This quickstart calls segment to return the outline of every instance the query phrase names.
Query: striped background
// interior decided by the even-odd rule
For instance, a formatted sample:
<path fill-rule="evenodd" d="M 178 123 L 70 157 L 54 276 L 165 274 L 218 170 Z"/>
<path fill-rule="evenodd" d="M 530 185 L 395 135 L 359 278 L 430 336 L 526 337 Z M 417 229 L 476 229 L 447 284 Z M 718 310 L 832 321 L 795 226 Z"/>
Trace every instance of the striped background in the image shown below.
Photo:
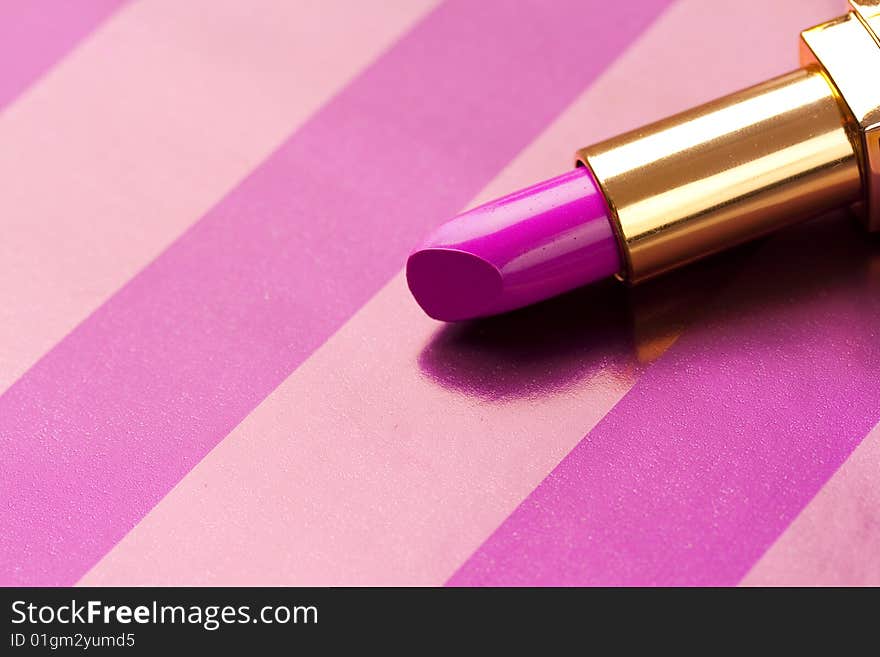
<path fill-rule="evenodd" d="M 139 0 L 19 0 L 0 3 L 0 466 L 0 585 L 245 584 L 880 584 L 880 385 L 880 258 L 844 213 L 831 215 L 631 293 L 603 284 L 509 317 L 472 326 L 444 327 L 423 316 L 405 290 L 400 263 L 425 230 L 469 205 L 565 169 L 573 148 L 795 67 L 797 30 L 841 12 L 839 0 L 645 0 L 615 5 L 597 0 L 398 0 L 368 3 L 351 0 Z"/>

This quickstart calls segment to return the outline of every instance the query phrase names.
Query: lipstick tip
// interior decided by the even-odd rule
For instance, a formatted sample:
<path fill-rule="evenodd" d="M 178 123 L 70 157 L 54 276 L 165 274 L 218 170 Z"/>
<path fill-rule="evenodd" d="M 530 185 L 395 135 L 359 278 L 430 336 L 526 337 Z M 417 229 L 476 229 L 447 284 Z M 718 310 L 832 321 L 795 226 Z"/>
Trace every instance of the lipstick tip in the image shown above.
<path fill-rule="evenodd" d="M 406 277 L 409 288 L 418 303 L 429 316 L 440 321 L 460 321 L 484 315 L 501 294 L 503 286 L 502 276 L 497 268 L 477 255 L 456 249 L 430 247 L 418 250 L 409 257 L 406 267 Z"/>
<path fill-rule="evenodd" d="M 603 196 L 587 171 L 580 168 L 464 212 L 443 224 L 411 255 L 407 263 L 407 279 L 411 292 L 428 315 L 442 321 L 460 321 L 506 312 L 556 295 L 620 271 L 621 262 Z"/>

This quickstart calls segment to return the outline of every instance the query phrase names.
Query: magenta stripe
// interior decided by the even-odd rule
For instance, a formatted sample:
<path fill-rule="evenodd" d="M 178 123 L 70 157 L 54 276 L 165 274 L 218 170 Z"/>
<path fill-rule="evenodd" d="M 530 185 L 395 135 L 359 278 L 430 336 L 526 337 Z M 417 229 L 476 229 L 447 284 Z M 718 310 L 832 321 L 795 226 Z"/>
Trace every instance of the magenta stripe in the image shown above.
<path fill-rule="evenodd" d="M 451 585 L 569 584 L 594 585 L 735 585 L 835 471 L 880 418 L 880 388 L 877 384 L 880 348 L 876 330 L 880 319 L 880 276 L 869 269 L 873 251 L 847 217 L 832 216 L 785 233 L 766 243 L 709 312 L 707 320 L 689 330 L 524 502 L 450 580 Z"/>
<path fill-rule="evenodd" d="M 108 16 L 127 0 L 7 0 L 0 5 L 0 108 L 6 106 L 29 85 L 43 74 Z"/>
<path fill-rule="evenodd" d="M 627 43 L 661 11 L 667 0 L 640 3 L 639 8 L 608 8 L 602 0 L 508 3 L 501 0 L 476 3 L 455 0 L 435 11 L 324 109 L 176 243 L 52 350 L 0 399 L 0 431 L 8 473 L 3 477 L 0 563 L 3 583 L 71 584 L 132 527 L 196 463 L 396 271 L 409 248 L 428 227 L 459 209 L 520 149 L 581 91 Z M 614 16 L 613 30 L 603 19 Z"/>

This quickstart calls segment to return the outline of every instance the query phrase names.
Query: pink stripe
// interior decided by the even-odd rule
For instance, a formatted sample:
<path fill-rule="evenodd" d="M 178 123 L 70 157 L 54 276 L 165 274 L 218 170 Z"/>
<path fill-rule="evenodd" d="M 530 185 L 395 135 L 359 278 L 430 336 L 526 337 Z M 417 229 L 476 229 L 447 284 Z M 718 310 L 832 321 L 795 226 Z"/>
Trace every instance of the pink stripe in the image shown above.
<path fill-rule="evenodd" d="M 146 265 L 276 148 L 280 143 L 434 4 L 434 0 L 385 2 L 386 15 L 358 0 L 335 0 L 318 3 L 292 3 L 285 0 L 261 0 L 258 6 L 233 0 L 146 0 L 127 6 L 6 110 L 0 119 L 0 230 L 0 393 Z"/>
<path fill-rule="evenodd" d="M 876 364 L 880 358 L 875 326 L 880 318 L 880 282 L 868 276 L 871 247 L 847 216 L 835 215 L 773 237 L 750 263 L 750 267 L 720 297 L 705 322 L 685 334 L 450 580 L 453 585 L 567 584 L 600 585 L 731 585 L 737 582 L 840 465 L 879 418 L 880 390 L 876 384 Z"/>
<path fill-rule="evenodd" d="M 9 103 L 34 81 L 42 75 L 106 18 L 123 4 L 125 0 L 7 0 L 0 5 L 0 110 Z"/>
<path fill-rule="evenodd" d="M 875 428 L 748 574 L 741 584 L 748 586 L 880 586 L 880 486 L 877 481 L 880 470 L 880 426 Z"/>
<path fill-rule="evenodd" d="M 189 226 L 377 55 L 434 6 L 433 0 L 386 2 L 387 15 L 358 0 L 294 3 L 283 0 L 262 0 L 258 12 L 236 0 L 149 0 L 126 7 L 0 118 L 0 178 L 6 186 L 0 197 L 0 315 L 8 318 L 0 323 L 0 391 L 13 381 Z M 4 444 L 15 446 L 4 458 L 3 499 L 22 498 L 3 515 L 4 526 L 21 526 L 55 506 L 51 480 L 42 484 L 50 493 L 29 499 L 28 484 L 11 495 L 7 490 L 27 479 L 27 471 L 41 477 L 39 446 L 32 436 L 23 439 L 0 430 Z M 77 456 L 85 466 L 75 474 L 59 472 L 49 478 L 87 489 L 71 499 L 79 515 L 88 514 L 93 499 L 102 497 L 101 483 L 110 453 L 97 458 L 87 449 Z M 24 563 L 28 560 L 27 536 L 4 530 L 0 543 Z M 46 448 L 77 450 L 93 438 L 69 425 L 71 439 Z M 67 544 L 74 559 L 89 559 L 94 546 L 74 540 Z M 47 539 L 77 530 L 62 523 L 59 529 L 35 526 Z M 41 581 L 58 581 L 50 568 Z M 15 566 L 9 559 L 1 559 L 4 572 Z M 51 428 L 52 435 L 63 441 L 66 434 Z"/>
<path fill-rule="evenodd" d="M 426 350 L 438 328 L 411 300 L 402 275 L 397 276 L 192 470 L 81 582 L 87 585 L 141 584 L 164 585 L 438 585 L 574 445 L 568 425 L 591 426 L 630 387 L 634 368 L 627 337 L 621 334 L 598 349 L 595 336 L 584 336 L 573 329 L 545 332 L 529 364 L 515 357 L 523 348 L 523 336 L 537 333 L 545 309 L 521 315 L 518 322 L 483 326 L 484 335 L 447 330 Z M 606 287 L 598 297 L 610 307 L 603 325 L 613 325 L 623 311 Z M 557 317 L 570 316 L 580 303 L 596 298 L 580 295 L 548 312 Z M 489 370 L 509 384 L 503 389 L 479 372 Z M 578 353 L 578 361 L 566 359 L 566 351 Z"/>
<path fill-rule="evenodd" d="M 594 19 L 601 2 L 521 3 L 515 8 L 500 0 L 480 3 L 452 2 L 435 12 L 324 109 L 194 227 L 40 361 L 0 399 L 0 430 L 8 457 L 17 466 L 9 481 L 3 516 L 20 529 L 2 539 L 5 581 L 38 584 L 72 582 L 114 543 L 207 452 L 396 270 L 403 256 L 424 229 L 455 210 L 602 69 L 611 57 L 666 4 L 660 0 L 615 13 L 615 31 Z M 584 38 L 596 48 L 596 55 L 574 67 L 571 62 L 583 59 Z M 528 69 L 535 52 L 541 51 L 542 70 Z"/>
<path fill-rule="evenodd" d="M 221 442 L 80 582 L 87 585 L 158 584 L 233 585 L 251 584 L 338 585 L 441 585 L 635 382 L 641 357 L 649 358 L 667 346 L 706 295 L 706 289 L 685 289 L 672 305 L 665 296 L 681 282 L 669 278 L 637 304 L 632 326 L 623 291 L 613 285 L 584 292 L 498 321 L 444 330 L 419 312 L 399 275 L 372 299 Z M 685 0 L 672 6 L 549 127 L 480 192 L 478 199 L 490 198 L 563 169 L 574 144 L 601 138 L 604 131 L 622 130 L 777 72 L 794 62 L 797 55 L 779 35 L 795 33 L 805 17 L 827 15 L 828 0 L 791 0 L 767 6 Z M 749 60 L 735 47 L 747 27 L 752 35 Z M 693 61 L 691 50 L 718 49 L 717 59 Z M 721 14 L 729 31 L 713 32 Z M 688 47 L 672 50 L 667 44 L 684 40 Z M 668 75 L 687 66 L 690 76 Z M 631 102 L 649 93 L 652 103 Z"/>

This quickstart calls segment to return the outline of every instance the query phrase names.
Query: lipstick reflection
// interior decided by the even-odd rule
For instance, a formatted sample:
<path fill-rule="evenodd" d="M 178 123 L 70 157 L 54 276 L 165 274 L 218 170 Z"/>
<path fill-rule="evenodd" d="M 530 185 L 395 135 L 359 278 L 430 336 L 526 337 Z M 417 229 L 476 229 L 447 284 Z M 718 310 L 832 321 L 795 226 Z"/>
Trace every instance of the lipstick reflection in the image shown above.
<path fill-rule="evenodd" d="M 443 326 L 433 337 L 418 357 L 421 371 L 438 385 L 479 399 L 497 401 L 558 395 L 593 383 L 600 386 L 609 377 L 630 385 L 644 368 L 670 348 L 689 324 L 724 316 L 726 322 L 801 300 L 805 305 L 818 294 L 828 295 L 865 282 L 880 288 L 880 239 L 866 237 L 847 211 L 838 211 L 627 290 L 614 280 L 590 286 L 522 310 L 469 323 Z M 743 269 L 756 264 L 764 271 L 750 273 L 746 280 L 763 280 L 766 285 L 739 285 L 728 297 L 729 305 L 719 305 L 716 300 Z"/>
<path fill-rule="evenodd" d="M 609 280 L 515 312 L 461 324 L 446 325 L 438 331 L 420 355 L 419 366 L 426 375 L 440 385 L 481 399 L 496 400 L 529 398 L 556 394 L 600 373 L 630 379 L 638 367 L 629 335 L 619 329 L 626 321 L 626 302 L 616 281 Z"/>

